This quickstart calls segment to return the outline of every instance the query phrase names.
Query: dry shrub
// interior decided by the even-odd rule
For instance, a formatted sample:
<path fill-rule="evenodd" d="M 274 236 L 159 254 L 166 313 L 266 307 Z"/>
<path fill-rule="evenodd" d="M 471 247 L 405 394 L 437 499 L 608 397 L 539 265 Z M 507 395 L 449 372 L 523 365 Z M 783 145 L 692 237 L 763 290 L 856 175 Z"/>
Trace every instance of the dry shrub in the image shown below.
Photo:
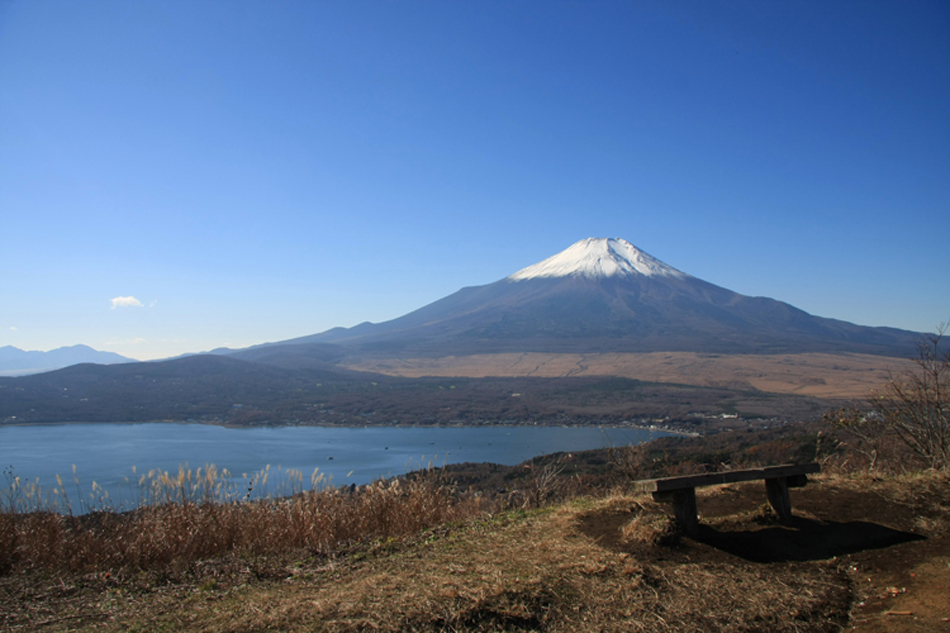
<path fill-rule="evenodd" d="M 596 494 L 597 490 L 586 483 L 583 478 L 576 475 L 572 476 L 566 473 L 567 467 L 571 459 L 571 455 L 561 455 L 553 459 L 546 457 L 532 460 L 520 467 L 521 472 L 512 477 L 510 483 L 511 489 L 507 491 L 507 497 L 498 500 L 505 509 L 519 509 L 523 510 L 542 507 L 567 500 L 583 494 Z"/>
<path fill-rule="evenodd" d="M 910 368 L 890 376 L 880 390 L 871 393 L 864 404 L 858 407 L 836 409 L 825 414 L 824 419 L 854 439 L 853 450 L 864 456 L 868 473 L 879 469 L 885 472 L 898 473 L 919 469 L 919 464 L 908 470 L 900 453 L 895 454 L 892 447 L 901 444 L 925 467 L 935 470 L 950 470 L 950 350 L 942 340 L 950 324 L 940 324 L 935 333 L 922 336 L 917 345 L 917 353 Z"/>
<path fill-rule="evenodd" d="M 608 449 L 608 459 L 619 471 L 623 476 L 632 481 L 647 478 L 653 474 L 653 463 L 644 444 L 612 447 Z"/>
<path fill-rule="evenodd" d="M 665 444 L 663 448 L 658 448 L 660 441 L 645 444 L 621 446 L 608 449 L 608 459 L 620 475 L 622 483 L 646 479 L 673 476 L 682 476 L 718 471 L 728 467 L 727 463 L 739 457 L 737 452 L 722 452 L 715 454 L 710 454 L 701 450 L 702 444 L 681 438 L 664 438 L 675 442 Z M 740 465 L 734 463 L 730 466 Z"/>
<path fill-rule="evenodd" d="M 130 513 L 98 512 L 78 517 L 44 511 L 0 513 L 0 573 L 31 569 L 83 572 L 129 569 L 185 569 L 198 561 L 230 553 L 252 556 L 304 550 L 314 554 L 328 554 L 350 543 L 402 537 L 442 523 L 463 519 L 484 512 L 486 504 L 473 495 L 459 495 L 435 477 L 419 476 L 410 481 L 397 479 L 377 482 L 359 490 L 327 488 L 300 493 L 293 497 L 244 502 L 184 501 L 144 506 Z"/>
<path fill-rule="evenodd" d="M 825 413 L 823 419 L 834 427 L 835 432 L 839 437 L 837 450 L 821 457 L 822 472 L 844 475 L 871 474 L 886 476 L 896 476 L 919 472 L 927 468 L 927 464 L 913 450 L 900 440 L 899 436 L 880 421 L 872 417 L 866 417 L 862 410 L 854 408 L 840 408 Z"/>

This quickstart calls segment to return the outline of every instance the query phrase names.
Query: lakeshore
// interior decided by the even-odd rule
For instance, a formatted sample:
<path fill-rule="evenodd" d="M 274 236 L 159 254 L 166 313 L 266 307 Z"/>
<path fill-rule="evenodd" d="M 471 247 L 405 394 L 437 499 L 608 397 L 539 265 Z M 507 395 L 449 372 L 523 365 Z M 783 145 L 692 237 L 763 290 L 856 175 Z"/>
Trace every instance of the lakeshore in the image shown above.
<path fill-rule="evenodd" d="M 24 483 L 33 483 L 47 492 L 57 485 L 57 474 L 65 481 L 64 492 L 74 504 L 92 494 L 93 484 L 109 493 L 109 502 L 119 509 L 135 504 L 135 482 L 148 471 L 177 472 L 180 467 L 196 470 L 213 464 L 234 483 L 269 468 L 269 490 L 279 490 L 289 472 L 302 475 L 306 481 L 321 474 L 325 485 L 359 485 L 426 467 L 469 462 L 514 465 L 540 455 L 646 442 L 672 433 L 631 427 L 552 426 L 330 427 L 301 426 L 233 428 L 203 424 L 161 423 L 75 423 L 58 425 L 0 426 L 0 465 Z"/>

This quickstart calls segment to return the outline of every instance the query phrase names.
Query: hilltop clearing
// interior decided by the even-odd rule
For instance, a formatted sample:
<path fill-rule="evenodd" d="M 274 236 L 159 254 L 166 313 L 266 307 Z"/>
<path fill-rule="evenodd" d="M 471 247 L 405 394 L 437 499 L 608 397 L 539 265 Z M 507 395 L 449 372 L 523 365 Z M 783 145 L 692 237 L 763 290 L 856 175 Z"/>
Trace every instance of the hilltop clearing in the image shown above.
<path fill-rule="evenodd" d="M 359 542 L 328 556 L 302 552 L 271 557 L 226 556 L 156 573 L 122 571 L 52 576 L 28 572 L 0 577 L 0 627 L 5 630 L 204 631 L 817 631 L 930 631 L 950 629 L 950 482 L 945 475 L 886 478 L 822 476 L 791 495 L 796 519 L 791 527 L 779 526 L 766 508 L 761 481 L 698 490 L 702 529 L 697 540 L 674 538 L 662 507 L 648 498 L 615 494 L 606 498 L 584 497 L 539 510 L 505 512 L 438 526 L 408 538 Z"/>

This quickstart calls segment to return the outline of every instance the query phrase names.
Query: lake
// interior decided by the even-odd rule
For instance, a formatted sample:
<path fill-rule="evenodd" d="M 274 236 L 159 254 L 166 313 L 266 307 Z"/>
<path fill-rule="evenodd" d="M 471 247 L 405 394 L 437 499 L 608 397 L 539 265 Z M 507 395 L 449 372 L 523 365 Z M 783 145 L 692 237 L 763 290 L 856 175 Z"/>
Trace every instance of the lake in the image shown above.
<path fill-rule="evenodd" d="M 291 469 L 302 471 L 307 487 L 315 468 L 334 485 L 363 484 L 423 467 L 466 462 L 492 462 L 511 466 L 539 455 L 565 451 L 576 451 L 645 442 L 668 433 L 623 427 L 549 427 L 505 426 L 453 427 L 321 427 L 233 428 L 205 425 L 165 423 L 135 424 L 74 424 L 0 427 L 0 468 L 26 482 L 38 483 L 46 491 L 56 487 L 56 474 L 61 476 L 74 507 L 79 494 L 86 498 L 90 495 L 93 481 L 110 493 L 110 503 L 116 507 L 128 507 L 135 494 L 127 484 L 150 470 L 177 472 L 180 466 L 195 469 L 211 464 L 229 471 L 234 482 L 270 467 L 272 489 L 278 485 L 279 474 Z M 7 489 L 10 483 L 4 479 L 0 483 Z M 73 482 L 74 465 L 78 488 Z"/>

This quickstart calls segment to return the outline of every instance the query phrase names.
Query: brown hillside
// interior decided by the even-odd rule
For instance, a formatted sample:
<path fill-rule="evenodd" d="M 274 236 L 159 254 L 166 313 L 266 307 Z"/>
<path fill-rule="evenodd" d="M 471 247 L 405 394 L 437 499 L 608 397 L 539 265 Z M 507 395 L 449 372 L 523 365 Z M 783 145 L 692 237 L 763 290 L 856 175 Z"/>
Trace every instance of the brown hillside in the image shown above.
<path fill-rule="evenodd" d="M 647 381 L 718 387 L 750 387 L 764 392 L 803 395 L 825 398 L 860 398 L 885 383 L 889 371 L 899 371 L 909 363 L 905 359 L 859 354 L 833 354 L 817 353 L 762 355 L 727 355 L 686 352 L 654 352 L 648 353 L 559 354 L 539 353 L 511 353 L 423 358 L 390 359 L 362 358 L 344 361 L 343 365 L 351 369 L 408 377 L 436 376 L 447 377 L 515 377 L 528 376 L 551 377 L 609 375 Z"/>
<path fill-rule="evenodd" d="M 665 532 L 664 508 L 645 497 L 616 496 L 601 500 L 581 499 L 538 511 L 506 513 L 465 523 L 446 525 L 404 542 L 390 540 L 329 558 L 308 556 L 268 560 L 239 558 L 203 562 L 151 582 L 146 575 L 116 578 L 108 573 L 26 580 L 15 576 L 0 579 L 0 627 L 10 631 L 390 631 L 777 631 L 937 631 L 950 629 L 950 484 L 944 475 L 885 480 L 824 477 L 791 494 L 796 519 L 791 527 L 779 526 L 765 509 L 761 481 L 700 490 L 699 507 L 703 523 L 699 537 L 670 545 L 654 544 Z"/>

